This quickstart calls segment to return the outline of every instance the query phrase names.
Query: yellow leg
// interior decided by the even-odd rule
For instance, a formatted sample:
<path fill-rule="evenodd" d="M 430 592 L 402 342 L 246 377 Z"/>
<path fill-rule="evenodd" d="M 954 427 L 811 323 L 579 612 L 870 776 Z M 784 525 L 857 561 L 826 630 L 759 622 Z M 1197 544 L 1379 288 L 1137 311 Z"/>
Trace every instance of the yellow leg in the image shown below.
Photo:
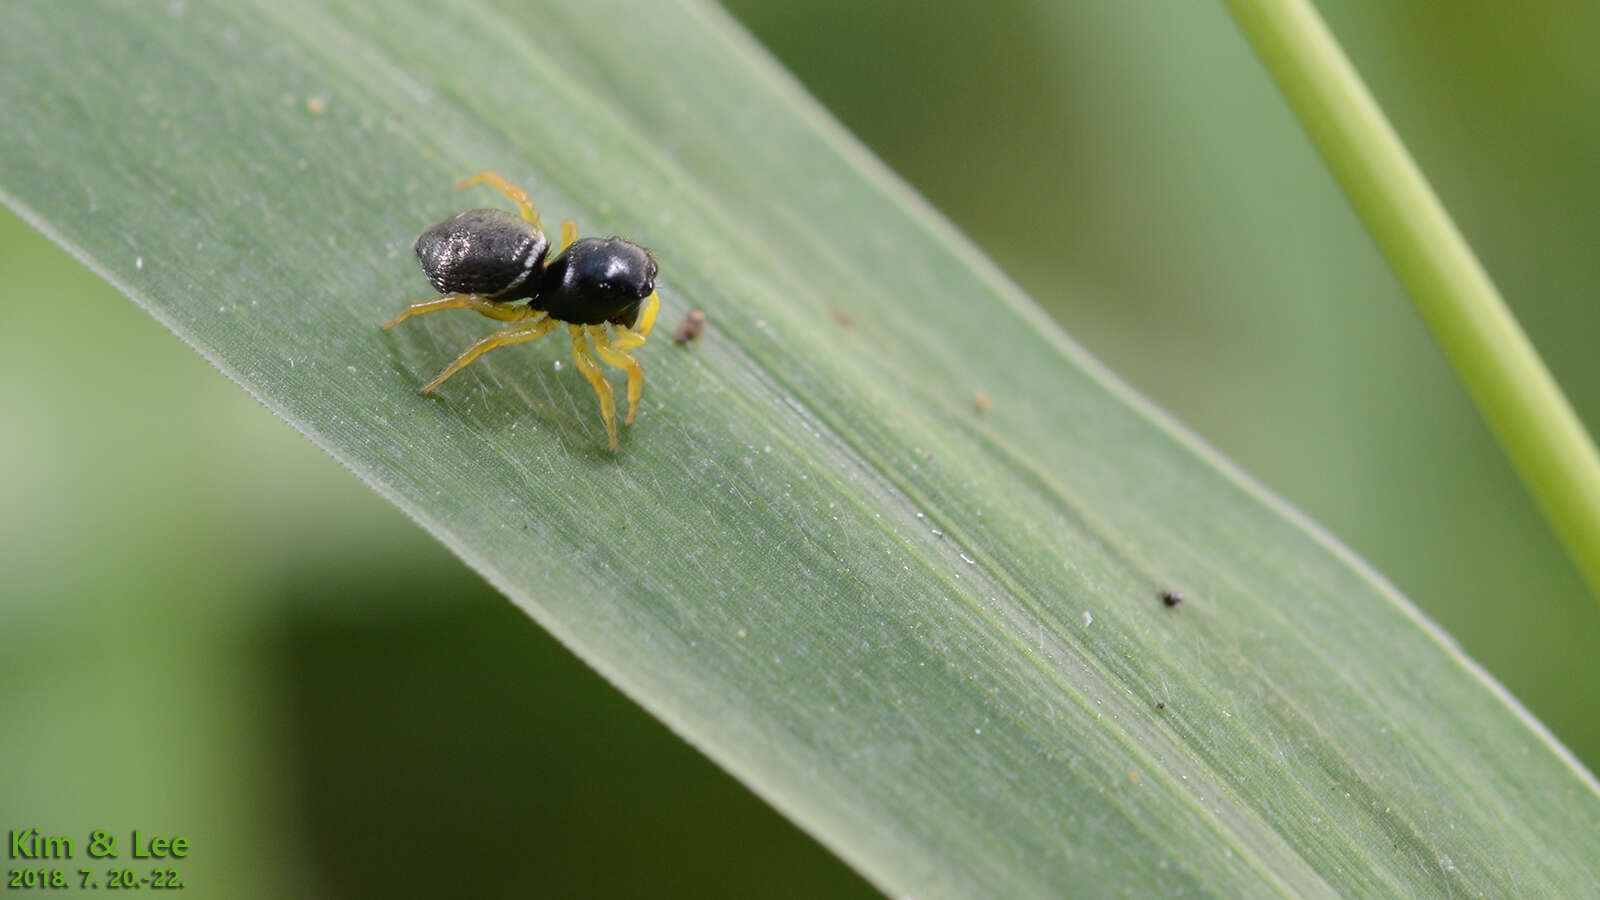
<path fill-rule="evenodd" d="M 385 330 L 390 329 L 412 316 L 426 314 L 443 310 L 462 308 L 470 305 L 467 295 L 457 294 L 449 294 L 426 300 L 417 301 L 408 305 L 396 316 L 384 323 L 381 327 Z"/>
<path fill-rule="evenodd" d="M 618 334 L 613 340 L 613 346 L 619 350 L 630 350 L 644 344 L 646 337 L 621 326 L 612 325 Z"/>
<path fill-rule="evenodd" d="M 644 375 L 643 368 L 637 359 L 613 344 L 607 333 L 604 325 L 590 325 L 587 330 L 593 336 L 596 351 L 603 360 L 613 366 L 624 369 L 627 373 L 628 413 L 624 423 L 631 426 L 634 422 L 641 394 Z"/>
<path fill-rule="evenodd" d="M 383 324 L 382 328 L 386 330 L 415 315 L 422 315 L 443 310 L 471 307 L 486 317 L 508 322 L 522 321 L 534 315 L 535 311 L 527 306 L 515 306 L 490 300 L 481 295 L 457 293 L 411 303 L 400 314 Z"/>
<path fill-rule="evenodd" d="M 568 219 L 562 222 L 562 243 L 560 248 L 560 252 L 564 252 L 570 245 L 578 239 L 578 226 L 575 220 Z"/>
<path fill-rule="evenodd" d="M 486 170 L 475 175 L 457 182 L 454 187 L 458 191 L 483 182 L 499 190 L 518 205 L 523 218 L 537 229 L 543 231 L 537 209 L 528 194 L 521 189 L 511 184 L 495 170 Z"/>
<path fill-rule="evenodd" d="M 572 324 L 568 327 L 572 336 L 574 359 L 580 371 L 590 383 L 600 402 L 602 417 L 607 430 L 611 452 L 617 452 L 617 437 L 615 407 L 613 393 L 599 365 L 590 351 L 583 326 Z"/>
<path fill-rule="evenodd" d="M 491 334 L 474 343 L 436 377 L 421 389 L 422 394 L 428 393 L 489 350 L 533 340 L 543 336 L 555 328 L 557 323 L 554 319 L 542 318 L 537 321 L 514 325 Z"/>
<path fill-rule="evenodd" d="M 536 310 L 527 305 L 513 305 L 486 299 L 478 295 L 467 295 L 471 301 L 470 305 L 483 316 L 505 322 L 519 322 L 544 315 L 543 311 Z"/>
<path fill-rule="evenodd" d="M 660 302 L 657 292 L 653 291 L 646 300 L 632 330 L 619 328 L 626 338 L 638 337 L 637 343 L 630 346 L 642 344 L 652 329 L 658 313 Z"/>

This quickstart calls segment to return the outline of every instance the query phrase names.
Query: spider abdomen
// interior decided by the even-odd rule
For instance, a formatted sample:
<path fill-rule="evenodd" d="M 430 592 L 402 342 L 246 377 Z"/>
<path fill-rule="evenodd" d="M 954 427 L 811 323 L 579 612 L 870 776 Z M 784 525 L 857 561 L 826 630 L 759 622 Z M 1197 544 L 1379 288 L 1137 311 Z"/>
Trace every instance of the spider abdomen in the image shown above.
<path fill-rule="evenodd" d="M 516 215 L 502 210 L 478 209 L 460 213 L 435 224 L 418 237 L 414 246 L 420 265 L 431 284 L 443 294 L 458 293 L 495 297 L 521 297 L 541 268 L 549 246 L 548 237 Z"/>

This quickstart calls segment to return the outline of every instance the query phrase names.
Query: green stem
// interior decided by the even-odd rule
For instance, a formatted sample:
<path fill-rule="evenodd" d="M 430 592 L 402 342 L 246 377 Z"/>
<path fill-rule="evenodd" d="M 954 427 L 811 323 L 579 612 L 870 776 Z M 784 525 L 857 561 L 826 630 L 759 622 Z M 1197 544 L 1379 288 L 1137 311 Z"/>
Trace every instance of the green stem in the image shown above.
<path fill-rule="evenodd" d="M 1465 384 L 1489 424 L 1592 589 L 1600 596 L 1600 458 L 1588 434 L 1481 266 L 1361 80 L 1308 0 L 1224 0 L 1301 120 Z"/>

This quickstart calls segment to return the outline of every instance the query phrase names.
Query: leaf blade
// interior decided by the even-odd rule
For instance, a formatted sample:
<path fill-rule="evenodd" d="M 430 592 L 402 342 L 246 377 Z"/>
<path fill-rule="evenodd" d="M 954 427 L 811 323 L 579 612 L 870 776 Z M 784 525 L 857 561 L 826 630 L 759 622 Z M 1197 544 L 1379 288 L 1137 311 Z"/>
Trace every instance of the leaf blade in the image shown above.
<path fill-rule="evenodd" d="M 1593 884 L 1576 839 L 1597 821 L 1594 781 L 1386 585 L 1103 373 L 936 216 L 846 138 L 716 12 L 698 4 L 630 9 L 635 26 L 619 37 L 607 7 L 540 11 L 541 33 L 521 28 L 520 7 L 461 2 L 449 14 L 394 4 L 193 6 L 176 25 L 137 6 L 108 6 L 65 27 L 32 4 L 0 41 L 21 66 L 0 76 L 11 133 L 0 138 L 5 196 L 433 533 L 615 683 L 889 891 L 939 895 L 1045 894 L 1137 884 L 1142 891 L 1277 894 L 1434 892 Z M 408 256 L 409 234 L 475 200 L 449 194 L 449 181 L 491 164 L 532 189 L 546 216 L 640 237 L 663 259 L 664 326 L 695 304 L 711 313 L 712 332 L 692 349 L 647 344 L 646 412 L 615 459 L 604 452 L 590 394 L 551 346 L 496 354 L 424 401 L 413 390 L 483 326 L 457 318 L 383 335 L 375 326 L 421 287 Z M 1419 875 L 1415 859 L 1486 860 L 1505 842 L 1539 855 L 1525 872 L 1458 863 Z M 1528 800 L 1565 792 L 1573 799 L 1553 815 Z M 1165 611 L 1154 594 L 1174 585 L 1191 598 Z M 967 405 L 974 387 L 998 398 L 982 416 Z M 677 51 L 668 68 L 639 51 L 657 44 Z M 1537 757 L 1514 772 L 1502 760 L 1517 746 Z M 25 101 L 61 84 L 70 91 L 34 109 Z M 1385 774 L 1396 759 L 1415 770 L 1405 785 Z M 1381 754 L 1362 743 L 1399 728 Z"/>

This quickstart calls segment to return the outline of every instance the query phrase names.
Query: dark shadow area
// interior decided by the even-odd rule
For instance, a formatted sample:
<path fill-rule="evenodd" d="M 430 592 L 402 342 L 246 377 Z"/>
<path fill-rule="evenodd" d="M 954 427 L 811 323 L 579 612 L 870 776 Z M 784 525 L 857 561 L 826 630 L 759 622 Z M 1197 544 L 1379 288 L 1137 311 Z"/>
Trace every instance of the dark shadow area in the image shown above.
<path fill-rule="evenodd" d="M 599 678 L 495 592 L 464 572 L 427 581 L 329 584 L 330 572 L 303 573 L 290 588 L 296 613 L 285 623 L 277 652 L 288 703 L 284 728 L 293 744 L 291 765 L 305 851 L 317 879 L 336 897 L 870 897 L 878 895 L 843 864 Z M 338 589 L 376 596 L 346 608 L 370 609 L 385 601 L 408 609 L 404 617 L 371 620 L 317 615 L 309 601 Z M 444 599 L 431 608 L 417 598 Z"/>

